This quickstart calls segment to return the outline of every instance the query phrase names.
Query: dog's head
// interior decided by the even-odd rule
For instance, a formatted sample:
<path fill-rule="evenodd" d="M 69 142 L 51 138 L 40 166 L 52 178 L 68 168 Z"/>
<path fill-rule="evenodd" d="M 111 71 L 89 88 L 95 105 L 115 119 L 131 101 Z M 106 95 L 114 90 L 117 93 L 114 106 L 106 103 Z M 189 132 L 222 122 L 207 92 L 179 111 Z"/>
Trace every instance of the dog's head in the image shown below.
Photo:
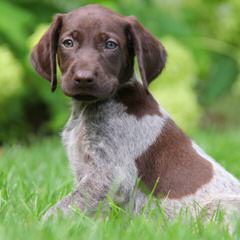
<path fill-rule="evenodd" d="M 32 64 L 36 71 L 43 77 L 51 82 L 52 91 L 54 91 L 57 85 L 56 66 L 56 57 L 62 74 L 61 84 L 63 92 L 67 95 L 83 101 L 90 100 L 99 100 L 108 98 L 112 96 L 122 84 L 130 80 L 133 75 L 134 56 L 137 57 L 143 85 L 147 89 L 148 84 L 158 75 L 160 74 L 165 65 L 166 59 L 166 51 L 160 42 L 155 38 L 133 17 L 125 17 L 115 13 L 108 9 L 97 5 L 89 5 L 66 14 L 60 14 L 56 15 L 52 24 L 33 50 L 31 56 Z"/>

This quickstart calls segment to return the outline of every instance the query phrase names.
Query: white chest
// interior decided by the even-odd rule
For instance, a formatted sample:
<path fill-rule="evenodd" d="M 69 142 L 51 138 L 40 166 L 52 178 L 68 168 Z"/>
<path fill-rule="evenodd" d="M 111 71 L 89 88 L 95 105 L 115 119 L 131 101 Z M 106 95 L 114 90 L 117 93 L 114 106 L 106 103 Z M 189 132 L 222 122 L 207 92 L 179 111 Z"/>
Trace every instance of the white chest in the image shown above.
<path fill-rule="evenodd" d="M 113 101 L 107 103 L 103 106 L 101 106 L 96 109 L 84 109 L 75 117 L 71 117 L 62 135 L 64 143 L 71 166 L 76 175 L 82 175 L 84 171 L 88 171 L 90 167 L 98 167 L 100 168 L 104 166 L 122 169 L 121 170 L 121 174 L 125 172 L 132 176 L 133 180 L 137 178 L 137 170 L 135 164 L 135 159 L 147 150 L 147 149 L 155 140 L 160 133 L 164 125 L 165 119 L 159 116 L 146 116 L 140 119 L 126 113 L 126 107 L 119 103 Z"/>

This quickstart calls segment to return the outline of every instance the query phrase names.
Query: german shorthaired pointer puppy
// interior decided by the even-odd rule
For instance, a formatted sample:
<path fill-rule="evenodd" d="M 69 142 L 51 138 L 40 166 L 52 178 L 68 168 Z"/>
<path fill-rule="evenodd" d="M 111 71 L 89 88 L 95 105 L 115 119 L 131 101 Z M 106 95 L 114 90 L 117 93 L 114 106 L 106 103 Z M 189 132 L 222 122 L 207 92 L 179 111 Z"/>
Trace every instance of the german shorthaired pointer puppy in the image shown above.
<path fill-rule="evenodd" d="M 50 27 L 33 50 L 31 57 L 33 67 L 44 78 L 50 81 L 52 92 L 57 88 L 56 62 L 58 62 L 62 74 L 61 87 L 64 94 L 72 98 L 72 111 L 71 116 L 62 134 L 63 141 L 76 181 L 74 191 L 60 201 L 46 213 L 46 217 L 56 213 L 59 209 L 65 214 L 69 213 L 72 206 L 77 206 L 85 213 L 93 213 L 97 210 L 99 202 L 107 207 L 107 195 L 116 203 L 124 207 L 131 205 L 134 212 L 140 212 L 148 201 L 148 193 L 153 193 L 155 199 L 161 199 L 161 204 L 170 218 L 179 213 L 180 209 L 187 207 L 195 215 L 195 205 L 207 208 L 211 213 L 217 205 L 239 207 L 240 185 L 239 181 L 205 153 L 179 129 L 163 108 L 159 106 L 148 90 L 148 86 L 162 71 L 166 62 L 166 52 L 162 44 L 154 37 L 133 17 L 122 16 L 98 5 L 89 5 L 65 14 L 58 14 Z M 134 73 L 134 56 L 138 61 L 142 83 L 136 80 Z"/>

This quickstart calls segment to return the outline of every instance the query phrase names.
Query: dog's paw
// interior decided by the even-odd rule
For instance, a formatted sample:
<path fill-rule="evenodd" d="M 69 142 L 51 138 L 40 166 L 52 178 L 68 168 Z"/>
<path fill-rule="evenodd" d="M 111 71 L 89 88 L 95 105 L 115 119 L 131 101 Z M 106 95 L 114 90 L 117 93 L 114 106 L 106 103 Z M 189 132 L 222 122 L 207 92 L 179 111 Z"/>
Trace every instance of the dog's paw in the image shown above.
<path fill-rule="evenodd" d="M 42 217 L 42 221 L 46 221 L 50 218 L 55 218 L 60 215 L 61 216 L 66 217 L 70 215 L 71 211 L 71 206 L 63 207 L 58 206 L 54 206 L 47 210 L 47 211 Z"/>
<path fill-rule="evenodd" d="M 45 221 L 46 221 L 50 218 L 54 218 L 58 215 L 66 216 L 70 215 L 71 211 L 71 196 L 66 196 L 60 201 L 56 204 L 47 210 L 47 212 L 43 215 L 42 220 Z"/>
<path fill-rule="evenodd" d="M 52 207 L 46 211 L 44 215 L 42 216 L 41 220 L 44 222 L 48 220 L 48 219 L 52 217 L 52 218 L 56 216 L 57 215 L 57 211 L 54 205 L 53 207 Z"/>

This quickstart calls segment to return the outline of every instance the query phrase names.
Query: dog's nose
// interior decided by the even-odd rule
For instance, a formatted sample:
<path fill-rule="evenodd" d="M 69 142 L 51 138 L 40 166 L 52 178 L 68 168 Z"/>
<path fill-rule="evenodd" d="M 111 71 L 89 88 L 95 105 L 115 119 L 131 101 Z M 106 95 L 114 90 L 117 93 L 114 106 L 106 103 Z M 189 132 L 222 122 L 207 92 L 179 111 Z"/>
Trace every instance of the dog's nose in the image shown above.
<path fill-rule="evenodd" d="M 94 74 L 92 72 L 88 71 L 79 71 L 75 74 L 74 81 L 75 85 L 78 87 L 87 87 L 93 84 L 94 82 Z"/>

